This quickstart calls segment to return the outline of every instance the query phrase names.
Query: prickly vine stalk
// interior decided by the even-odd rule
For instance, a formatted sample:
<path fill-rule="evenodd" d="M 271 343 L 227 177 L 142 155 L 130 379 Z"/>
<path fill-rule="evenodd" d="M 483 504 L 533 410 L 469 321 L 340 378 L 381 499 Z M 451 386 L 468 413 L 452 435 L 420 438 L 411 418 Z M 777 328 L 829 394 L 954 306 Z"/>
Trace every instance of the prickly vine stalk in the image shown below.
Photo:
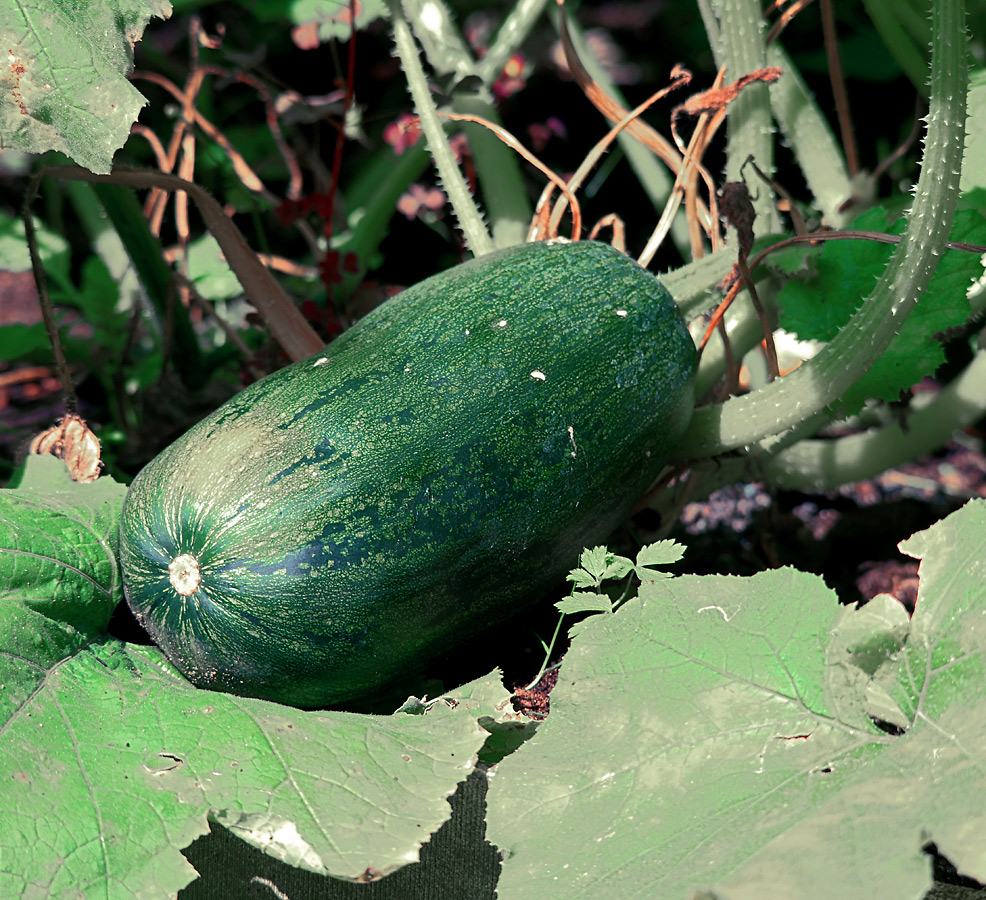
<path fill-rule="evenodd" d="M 731 399 L 722 405 L 698 409 L 679 450 L 681 456 L 695 459 L 749 446 L 818 415 L 834 405 L 886 349 L 903 322 L 917 304 L 943 252 L 957 204 L 965 128 L 967 94 L 965 16 L 963 0 L 941 0 L 932 4 L 934 41 L 932 47 L 931 98 L 922 168 L 905 232 L 875 288 L 834 339 L 814 358 L 786 377 L 748 395 Z"/>

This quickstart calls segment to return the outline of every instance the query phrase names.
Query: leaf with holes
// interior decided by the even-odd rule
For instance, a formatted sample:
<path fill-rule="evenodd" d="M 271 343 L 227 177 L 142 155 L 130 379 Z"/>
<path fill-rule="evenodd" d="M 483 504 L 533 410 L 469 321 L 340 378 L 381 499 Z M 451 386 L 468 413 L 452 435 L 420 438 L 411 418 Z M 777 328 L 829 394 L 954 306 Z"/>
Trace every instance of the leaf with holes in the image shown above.
<path fill-rule="evenodd" d="M 92 644 L 50 671 L 37 691 L 7 723 L 0 744 L 0 776 L 6 786 L 0 805 L 0 895 L 15 898 L 33 890 L 57 898 L 78 890 L 84 897 L 118 898 L 175 893 L 197 875 L 179 851 L 217 822 L 267 853 L 308 870 L 354 879 L 369 869 L 384 874 L 416 860 L 420 847 L 451 814 L 447 799 L 470 771 L 487 734 L 478 724 L 479 716 L 498 716 L 493 703 L 507 697 L 495 676 L 464 690 L 462 701 L 438 701 L 421 714 L 374 716 L 337 712 L 305 712 L 263 701 L 194 689 L 156 650 L 108 639 Z"/>
<path fill-rule="evenodd" d="M 463 687 L 452 696 L 391 716 L 312 712 L 195 689 L 154 648 L 126 644 L 105 634 L 112 611 L 122 597 L 115 547 L 123 487 L 104 477 L 86 486 L 69 481 L 62 463 L 50 457 L 32 457 L 19 488 L 0 491 L 0 784 L 0 898 L 30 896 L 124 898 L 173 895 L 197 875 L 179 851 L 217 822 L 268 853 L 313 871 L 354 879 L 369 869 L 383 874 L 417 859 L 418 850 L 451 814 L 447 799 L 470 771 L 488 734 L 478 722 L 500 723 L 507 695 L 495 674 Z"/>
<path fill-rule="evenodd" d="M 125 488 L 106 477 L 91 484 L 73 483 L 63 462 L 51 456 L 31 456 L 19 489 L 0 491 L 0 685 L 0 728 L 40 686 L 48 670 L 106 631 L 112 611 L 122 597 L 121 579 L 116 557 L 117 526 Z"/>
<path fill-rule="evenodd" d="M 126 78 L 133 66 L 133 50 L 151 16 L 168 17 L 172 5 L 166 0 L 111 0 L 89 3 L 25 3 L 18 0 L 0 0 L 0 33 L 5 62 L 0 70 L 0 147 L 36 153 L 57 149 L 95 173 L 109 174 L 115 150 L 123 146 L 145 100 Z"/>
<path fill-rule="evenodd" d="M 913 620 L 891 597 L 880 597 L 860 609 L 844 609 L 820 578 L 783 568 L 749 577 L 687 576 L 643 582 L 639 596 L 612 615 L 594 615 L 578 626 L 552 697 L 552 711 L 536 737 L 500 763 L 489 794 L 488 837 L 507 854 L 497 893 L 504 900 L 591 898 L 685 898 L 702 889 L 721 899 L 920 897 L 932 884 L 931 863 L 921 849 L 930 841 L 966 875 L 986 880 L 986 823 L 981 804 L 986 785 L 986 587 L 986 502 L 976 501 L 900 546 L 921 560 L 921 588 Z"/>

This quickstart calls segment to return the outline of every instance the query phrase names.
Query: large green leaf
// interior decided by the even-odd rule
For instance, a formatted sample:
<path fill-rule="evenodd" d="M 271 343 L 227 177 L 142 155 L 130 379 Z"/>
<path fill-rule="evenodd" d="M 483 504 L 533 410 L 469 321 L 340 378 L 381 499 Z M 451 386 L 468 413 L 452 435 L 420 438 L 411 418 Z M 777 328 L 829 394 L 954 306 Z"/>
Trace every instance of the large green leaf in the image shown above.
<path fill-rule="evenodd" d="M 0 684 L 0 727 L 11 719 L 40 686 L 49 670 L 105 631 L 114 608 L 123 596 L 116 554 L 117 526 L 125 488 L 105 477 L 89 485 L 72 482 L 64 463 L 50 456 L 32 457 L 19 490 L 0 490 Z"/>
<path fill-rule="evenodd" d="M 419 848 L 450 815 L 447 798 L 469 773 L 486 733 L 476 724 L 480 714 L 490 714 L 503 689 L 492 678 L 478 687 L 488 700 L 467 700 L 452 706 L 440 701 L 422 715 L 370 716 L 336 712 L 304 712 L 262 701 L 217 694 L 192 687 L 155 650 L 108 640 L 96 643 L 50 671 L 31 699 L 8 721 L 0 747 L 0 775 L 7 787 L 0 802 L 0 896 L 17 897 L 40 891 L 59 898 L 77 889 L 83 897 L 171 896 L 197 874 L 178 851 L 218 822 L 273 856 L 314 871 L 355 879 L 369 869 L 383 874 L 416 860 Z"/>
<path fill-rule="evenodd" d="M 866 399 L 897 400 L 901 392 L 934 372 L 944 360 L 941 333 L 954 326 L 961 325 L 969 315 L 968 290 L 984 270 L 979 254 L 951 249 L 943 255 L 915 311 L 906 319 L 887 350 L 842 400 L 849 414 L 858 410 Z M 831 341 L 863 300 L 871 292 L 891 255 L 892 246 L 865 240 L 829 241 L 810 259 L 812 275 L 788 280 L 780 292 L 781 326 L 805 340 Z M 950 239 L 975 244 L 986 243 L 986 220 L 979 211 L 966 209 L 956 212 Z M 851 228 L 899 234 L 903 231 L 904 219 L 887 228 L 884 211 L 877 207 L 853 221 Z"/>
<path fill-rule="evenodd" d="M 391 717 L 300 710 L 193 688 L 154 648 L 126 644 L 105 634 L 110 615 L 122 595 L 114 545 L 124 488 L 103 477 L 90 486 L 70 483 L 59 460 L 33 457 L 19 488 L 0 492 L 0 783 L 0 897 L 170 897 L 197 875 L 179 851 L 217 822 L 269 854 L 314 871 L 354 879 L 369 869 L 384 874 L 417 859 L 418 850 L 451 814 L 447 799 L 469 773 L 488 734 L 478 722 L 500 720 L 507 695 L 493 674 L 430 704 L 412 704 Z"/>
<path fill-rule="evenodd" d="M 0 143 L 1 147 L 36 153 L 57 149 L 95 173 L 109 173 L 115 151 L 124 144 L 145 100 L 126 78 L 133 66 L 133 49 L 151 16 L 167 17 L 172 9 L 168 0 L 103 0 L 99 2 L 0 0 L 0 35 L 4 57 L 3 89 L 0 93 Z"/>
<path fill-rule="evenodd" d="M 643 583 L 639 596 L 612 615 L 595 615 L 579 625 L 552 698 L 552 712 L 537 736 L 500 764 L 489 795 L 489 838 L 506 852 L 498 898 L 688 898 L 701 889 L 728 899 L 920 897 L 931 884 L 931 865 L 921 848 L 931 841 L 965 874 L 986 880 L 986 842 L 982 798 L 986 789 L 986 701 L 981 690 L 986 674 L 986 589 L 979 571 L 986 554 L 986 503 L 977 501 L 902 546 L 905 551 L 923 557 L 921 595 L 912 621 L 892 598 L 881 597 L 859 610 L 842 608 L 821 579 L 788 569 L 764 572 L 752 578 L 686 576 Z"/>

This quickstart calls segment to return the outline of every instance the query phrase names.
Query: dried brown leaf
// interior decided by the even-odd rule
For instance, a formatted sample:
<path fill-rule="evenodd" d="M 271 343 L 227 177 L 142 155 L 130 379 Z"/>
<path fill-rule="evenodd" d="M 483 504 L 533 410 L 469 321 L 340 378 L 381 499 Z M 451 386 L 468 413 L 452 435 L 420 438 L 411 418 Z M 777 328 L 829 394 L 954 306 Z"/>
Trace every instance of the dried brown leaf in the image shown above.
<path fill-rule="evenodd" d="M 82 483 L 90 483 L 98 478 L 102 465 L 100 457 L 100 445 L 98 439 L 81 417 L 73 412 L 64 417 L 53 427 L 37 435 L 29 445 L 30 452 L 40 455 L 52 455 L 65 462 L 73 480 Z"/>

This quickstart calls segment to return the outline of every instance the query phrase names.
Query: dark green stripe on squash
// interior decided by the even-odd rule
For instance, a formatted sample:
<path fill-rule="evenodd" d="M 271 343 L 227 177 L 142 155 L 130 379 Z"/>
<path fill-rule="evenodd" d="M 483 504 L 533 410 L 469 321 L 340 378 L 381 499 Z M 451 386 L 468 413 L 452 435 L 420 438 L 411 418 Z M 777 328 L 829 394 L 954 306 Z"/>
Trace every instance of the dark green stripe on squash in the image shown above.
<path fill-rule="evenodd" d="M 660 469 L 691 417 L 696 351 L 675 305 L 655 277 L 605 243 L 543 242 L 499 251 L 427 279 L 388 301 L 319 353 L 247 388 L 161 453 L 137 476 L 126 498 L 121 528 L 121 558 L 128 602 L 149 633 L 179 669 L 200 686 L 307 707 L 331 705 L 376 692 L 463 638 L 506 618 L 539 598 L 575 564 L 582 549 L 602 541 L 623 520 Z"/>

